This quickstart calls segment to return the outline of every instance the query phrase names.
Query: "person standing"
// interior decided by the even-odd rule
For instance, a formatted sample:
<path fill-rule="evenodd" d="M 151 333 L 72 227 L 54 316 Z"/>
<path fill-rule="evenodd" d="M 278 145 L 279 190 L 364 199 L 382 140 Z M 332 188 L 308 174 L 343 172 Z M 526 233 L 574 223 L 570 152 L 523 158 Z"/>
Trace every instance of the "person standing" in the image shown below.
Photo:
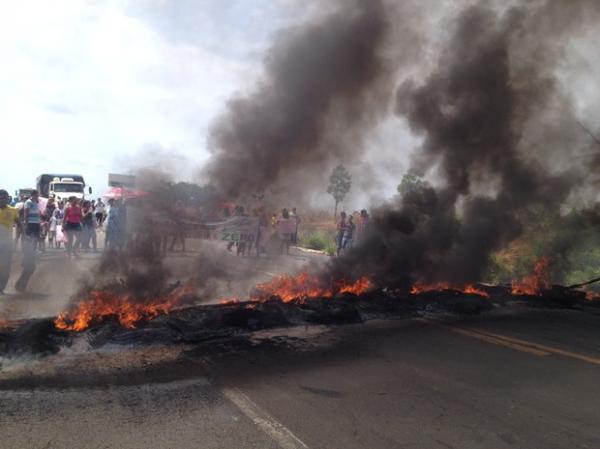
<path fill-rule="evenodd" d="M 106 207 L 101 198 L 98 198 L 98 199 L 95 206 L 95 216 L 97 224 L 98 227 L 102 227 L 105 217 Z"/>
<path fill-rule="evenodd" d="M 39 207 L 39 191 L 33 190 L 30 197 L 25 203 L 23 207 L 24 240 L 22 240 L 23 256 L 23 260 L 22 264 L 23 270 L 15 285 L 15 289 L 19 292 L 25 292 L 30 278 L 36 267 L 36 249 L 39 243 L 41 226 L 41 215 Z"/>
<path fill-rule="evenodd" d="M 343 239 L 346 229 L 346 213 L 342 211 L 340 214 L 340 220 L 337 224 L 337 235 L 336 239 L 337 249 L 337 256 L 339 256 L 341 250 L 343 245 Z"/>
<path fill-rule="evenodd" d="M 111 219 L 111 210 L 114 205 L 114 198 L 109 198 L 105 207 L 105 216 L 102 222 L 106 222 L 107 224 L 105 231 L 104 248 L 106 251 L 111 245 L 110 240 L 113 235 L 112 234 L 110 225 Z"/>
<path fill-rule="evenodd" d="M 50 197 L 47 201 L 46 206 L 42 214 L 42 221 L 49 221 L 52 216 L 54 211 L 56 208 L 56 203 L 54 198 Z"/>
<path fill-rule="evenodd" d="M 365 233 L 366 233 L 369 226 L 370 217 L 366 210 L 362 209 L 358 218 L 357 223 L 355 240 L 360 242 L 364 237 Z"/>
<path fill-rule="evenodd" d="M 58 223 L 56 211 L 58 210 L 56 208 L 49 219 L 48 224 L 48 242 L 49 248 L 56 248 L 57 241 L 56 239 Z"/>
<path fill-rule="evenodd" d="M 88 251 L 90 248 L 90 242 L 92 245 L 94 253 L 97 251 L 97 242 L 95 226 L 96 226 L 96 219 L 94 215 L 94 210 L 90 202 L 86 200 L 83 202 L 82 213 L 82 246 L 84 250 Z"/>
<path fill-rule="evenodd" d="M 265 206 L 260 205 L 258 209 L 259 226 L 258 245 L 258 250 L 259 254 L 266 253 L 266 249 L 269 238 L 269 219 L 264 207 Z"/>
<path fill-rule="evenodd" d="M 298 239 L 298 230 L 301 220 L 299 216 L 295 207 L 294 206 L 291 213 L 290 214 L 290 218 L 294 221 L 295 225 L 295 228 L 291 241 L 292 244 L 297 245 Z"/>
<path fill-rule="evenodd" d="M 40 228 L 41 226 L 40 233 L 39 241 L 38 243 L 40 251 L 45 251 L 46 243 L 46 237 L 49 236 L 50 221 L 56 206 L 54 197 L 50 197 L 47 201 L 45 206 L 41 212 L 40 219 L 41 217 Z"/>
<path fill-rule="evenodd" d="M 126 214 L 124 208 L 120 199 L 115 200 L 110 198 L 109 202 L 109 206 L 107 218 L 105 249 L 123 249 L 126 238 L 125 231 L 126 233 Z"/>
<path fill-rule="evenodd" d="M 34 243 L 37 245 L 37 238 L 39 237 L 40 225 L 42 219 L 39 204 L 39 192 L 35 190 L 31 192 L 31 197 L 25 202 L 23 210 L 23 222 L 25 226 L 25 235 L 29 237 L 35 237 Z"/>
<path fill-rule="evenodd" d="M 21 195 L 18 202 L 14 206 L 18 212 L 18 221 L 16 225 L 15 230 L 14 248 L 16 249 L 18 245 L 19 241 L 23 242 L 24 228 L 24 219 L 23 221 L 24 213 L 24 207 L 25 203 L 29 198 L 25 195 Z"/>
<path fill-rule="evenodd" d="M 64 214 L 64 205 L 63 201 L 59 201 L 57 207 L 53 213 L 53 217 L 55 220 L 56 227 L 55 242 L 55 247 L 60 249 L 63 242 L 66 246 L 67 241 L 63 226 Z"/>
<path fill-rule="evenodd" d="M 2 189 L 0 192 L 0 295 L 4 295 L 4 290 L 6 287 L 10 275 L 13 251 L 12 230 L 18 223 L 19 214 L 17 209 L 8 205 L 9 199 L 8 191 Z"/>
<path fill-rule="evenodd" d="M 343 237 L 342 248 L 344 250 L 351 247 L 355 230 L 356 227 L 354 223 L 354 218 L 351 214 L 348 218 L 345 229 Z"/>
<path fill-rule="evenodd" d="M 234 208 L 233 212 L 233 216 L 240 216 L 244 215 L 244 207 L 240 205 L 236 205 Z M 231 252 L 233 247 L 233 246 L 239 244 L 235 240 L 231 240 L 227 245 L 227 250 Z M 238 253 L 239 255 L 239 250 Z"/>
<path fill-rule="evenodd" d="M 77 198 L 71 197 L 69 200 L 69 206 L 65 209 L 63 223 L 63 229 L 67 237 L 66 249 L 68 255 L 78 257 L 78 250 L 81 244 L 82 216 L 82 211 Z"/>
<path fill-rule="evenodd" d="M 283 254 L 284 246 L 286 249 L 286 254 L 290 255 L 289 254 L 289 250 L 292 237 L 294 232 L 295 226 L 295 221 L 290 218 L 288 210 L 285 207 L 282 211 L 282 215 L 277 224 L 278 228 L 279 235 L 281 240 L 280 253 Z"/>

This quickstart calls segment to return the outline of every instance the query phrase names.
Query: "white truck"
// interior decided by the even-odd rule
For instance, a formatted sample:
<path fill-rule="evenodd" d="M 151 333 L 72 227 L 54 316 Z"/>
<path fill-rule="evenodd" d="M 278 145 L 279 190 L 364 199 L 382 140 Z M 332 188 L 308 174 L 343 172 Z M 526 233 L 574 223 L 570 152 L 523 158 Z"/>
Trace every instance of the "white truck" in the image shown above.
<path fill-rule="evenodd" d="M 53 196 L 58 200 L 67 200 L 71 197 L 75 197 L 82 200 L 85 196 L 85 182 L 82 175 L 70 174 L 43 174 L 37 177 L 37 189 L 40 193 L 40 197 L 49 198 Z M 91 187 L 88 187 L 88 194 L 92 193 Z"/>

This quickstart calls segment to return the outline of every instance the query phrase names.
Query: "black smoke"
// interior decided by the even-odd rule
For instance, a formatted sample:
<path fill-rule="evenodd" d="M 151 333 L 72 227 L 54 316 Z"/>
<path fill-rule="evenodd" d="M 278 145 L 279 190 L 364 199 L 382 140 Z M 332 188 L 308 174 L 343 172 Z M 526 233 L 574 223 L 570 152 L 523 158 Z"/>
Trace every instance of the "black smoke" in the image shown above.
<path fill-rule="evenodd" d="M 273 195 L 295 192 L 296 199 L 302 192 L 294 181 L 301 178 L 301 185 L 309 185 L 311 179 L 321 179 L 323 168 L 331 161 L 349 159 L 349 155 L 360 153 L 360 136 L 363 129 L 376 122 L 387 109 L 383 98 L 389 97 L 391 91 L 389 61 L 381 51 L 390 25 L 383 2 L 379 0 L 337 2 L 337 8 L 319 21 L 295 27 L 278 35 L 265 60 L 265 77 L 251 94 L 234 98 L 229 102 L 226 113 L 212 127 L 210 143 L 213 155 L 204 172 L 226 197 L 232 200 L 260 191 Z"/>
<path fill-rule="evenodd" d="M 403 119 L 421 142 L 411 163 L 411 172 L 433 181 L 416 184 L 373 212 L 369 231 L 352 251 L 331 263 L 325 277 L 349 279 L 367 275 L 382 285 L 409 285 L 417 281 L 471 282 L 481 280 L 492 252 L 505 246 L 520 235 L 531 205 L 556 211 L 596 173 L 598 157 L 586 167 L 567 167 L 552 163 L 556 156 L 590 147 L 589 136 L 580 131 L 572 99 L 559 82 L 556 74 L 570 39 L 599 23 L 600 3 L 593 0 L 534 0 L 507 7 L 502 3 L 455 2 L 445 18 L 433 29 L 425 13 L 437 13 L 432 2 L 371 0 L 333 1 L 323 16 L 280 33 L 265 58 L 264 77 L 250 94 L 237 96 L 228 103 L 226 112 L 212 127 L 209 140 L 212 156 L 204 170 L 205 180 L 216 188 L 215 198 L 233 202 L 263 190 L 267 195 L 294 201 L 317 185 L 325 185 L 328 168 L 339 163 L 354 163 L 362 159 L 368 132 L 392 113 Z M 123 288 L 144 302 L 168 290 L 179 273 L 163 256 L 162 244 L 153 233 L 142 234 L 122 252 L 108 252 L 84 291 L 118 279 Z M 178 224 L 168 221 L 157 226 L 155 212 L 167 209 L 174 200 L 161 194 L 167 182 L 162 175 L 144 171 L 145 188 L 158 194 L 134 203 L 128 218 L 139 223 L 133 229 L 161 230 L 172 235 Z M 229 280 L 232 269 L 206 253 L 195 264 L 184 262 L 199 286 L 209 293 L 216 290 L 213 284 Z M 442 42 L 430 54 L 424 42 Z M 566 254 L 568 242 L 560 241 L 556 247 Z M 424 67 L 412 66 L 418 59 Z"/>
<path fill-rule="evenodd" d="M 437 169 L 438 189 L 424 183 L 400 196 L 395 203 L 375 212 L 370 234 L 359 248 L 332 265 L 335 272 L 371 273 L 379 282 L 407 284 L 418 280 L 468 282 L 481 280 L 491 252 L 502 247 L 521 234 L 523 213 L 532 205 L 555 210 L 563 204 L 571 193 L 586 177 L 569 170 L 551 170 L 531 157 L 541 150 L 530 142 L 527 133 L 533 126 L 553 134 L 569 133 L 576 122 L 571 101 L 558 88 L 554 73 L 562 53 L 564 40 L 598 17 L 599 4 L 589 1 L 571 2 L 530 2 L 499 13 L 481 3 L 468 7 L 459 14 L 434 70 L 426 79 L 404 82 L 397 91 L 396 112 L 407 120 L 413 132 L 422 137 L 423 142 L 413 162 L 413 173 L 425 175 Z M 557 148 L 557 142 L 544 142 L 543 154 L 574 151 L 568 147 Z M 555 108 L 562 113 L 549 124 L 541 119 L 548 108 Z M 569 144 L 575 147 L 580 143 L 572 140 Z"/>
<path fill-rule="evenodd" d="M 564 2 L 540 0 L 512 4 L 457 2 L 433 28 L 427 14 L 438 14 L 434 7 L 411 2 L 353 0 L 335 3 L 331 14 L 281 33 L 266 57 L 264 78 L 251 94 L 231 99 L 226 112 L 212 127 L 210 143 L 213 155 L 204 172 L 225 198 L 236 199 L 259 191 L 296 198 L 326 176 L 323 169 L 341 161 L 351 163 L 363 158 L 365 135 L 391 111 L 404 120 L 422 142 L 411 162 L 411 172 L 434 181 L 417 185 L 374 213 L 369 232 L 355 249 L 330 265 L 334 276 L 356 277 L 367 274 L 384 283 L 408 284 L 417 280 L 467 282 L 481 280 L 492 252 L 507 245 L 522 233 L 526 212 L 532 206 L 558 210 L 589 180 L 594 168 L 552 163 L 590 144 L 588 137 L 579 131 L 571 93 L 560 84 L 557 74 L 568 48 L 569 40 L 592 28 L 599 18 L 600 4 L 591 0 Z M 419 53 L 424 67 L 414 69 L 415 53 Z M 435 51 L 428 53 L 424 42 L 437 42 Z"/>

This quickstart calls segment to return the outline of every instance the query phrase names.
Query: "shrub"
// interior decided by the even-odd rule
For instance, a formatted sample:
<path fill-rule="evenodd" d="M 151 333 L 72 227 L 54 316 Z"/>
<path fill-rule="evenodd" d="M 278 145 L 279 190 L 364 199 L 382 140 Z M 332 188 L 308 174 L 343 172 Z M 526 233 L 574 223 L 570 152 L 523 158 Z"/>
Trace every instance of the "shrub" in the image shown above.
<path fill-rule="evenodd" d="M 551 257 L 550 274 L 553 283 L 568 285 L 587 281 L 598 276 L 600 272 L 600 236 L 597 219 L 600 215 L 599 211 L 591 209 L 583 212 L 575 210 L 563 215 L 556 211 L 531 207 L 524 218 L 525 225 L 522 235 L 507 247 L 492 254 L 486 277 L 489 281 L 496 283 L 506 283 L 532 273 L 536 260 L 543 256 Z"/>
<path fill-rule="evenodd" d="M 335 243 L 333 237 L 329 233 L 322 231 L 311 231 L 313 232 L 308 232 L 300 236 L 300 240 L 299 242 L 300 246 L 310 249 L 328 252 L 332 247 L 335 248 Z"/>
<path fill-rule="evenodd" d="M 325 251 L 327 255 L 331 256 L 335 255 L 336 250 L 337 248 L 335 242 L 332 237 L 332 239 L 329 240 L 324 250 Z"/>

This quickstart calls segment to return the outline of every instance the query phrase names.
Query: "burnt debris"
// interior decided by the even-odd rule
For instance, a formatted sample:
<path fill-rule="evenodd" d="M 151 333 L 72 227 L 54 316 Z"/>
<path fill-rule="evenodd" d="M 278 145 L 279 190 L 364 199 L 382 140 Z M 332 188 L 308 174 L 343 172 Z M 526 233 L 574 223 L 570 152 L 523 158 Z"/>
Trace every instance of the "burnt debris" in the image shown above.
<path fill-rule="evenodd" d="M 169 313 L 135 323 L 135 327 L 123 327 L 115 316 L 108 316 L 96 319 L 82 332 L 63 331 L 56 327 L 52 318 L 16 322 L 0 329 L 0 356 L 16 356 L 22 354 L 34 354 L 45 355 L 58 352 L 60 348 L 72 345 L 75 340 L 84 338 L 91 348 L 99 348 L 108 344 L 125 345 L 156 344 L 205 344 L 237 338 L 261 330 L 306 325 L 339 325 L 359 323 L 374 319 L 393 319 L 445 314 L 457 316 L 479 314 L 514 301 L 531 307 L 568 308 L 581 309 L 598 306 L 597 302 L 587 301 L 584 292 L 555 285 L 549 290 L 536 295 L 512 295 L 509 287 L 479 285 L 479 289 L 487 295 L 469 294 L 456 289 L 434 290 L 413 294 L 405 290 L 387 290 L 377 289 L 358 296 L 346 293 L 330 298 L 301 299 L 285 302 L 275 297 L 266 301 L 194 306 L 173 310 Z"/>

